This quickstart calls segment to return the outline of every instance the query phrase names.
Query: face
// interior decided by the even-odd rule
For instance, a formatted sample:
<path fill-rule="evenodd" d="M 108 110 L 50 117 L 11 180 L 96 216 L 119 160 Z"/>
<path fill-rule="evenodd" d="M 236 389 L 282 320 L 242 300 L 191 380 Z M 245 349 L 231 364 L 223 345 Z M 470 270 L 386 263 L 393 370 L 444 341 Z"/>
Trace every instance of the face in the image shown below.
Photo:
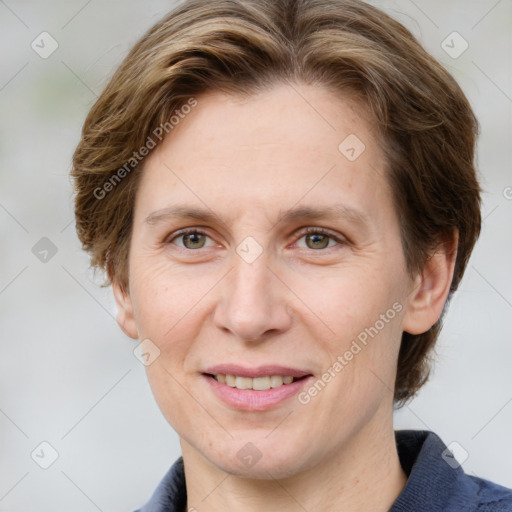
<path fill-rule="evenodd" d="M 145 368 L 160 410 L 187 446 L 220 470 L 262 478 L 269 474 L 283 477 L 312 467 L 352 446 L 357 438 L 375 436 L 391 421 L 396 364 L 402 331 L 411 320 L 413 280 L 408 274 L 402 249 L 399 224 L 384 170 L 384 158 L 375 133 L 361 106 L 349 98 L 340 98 L 317 86 L 289 86 L 282 84 L 247 99 L 213 92 L 197 97 L 198 104 L 146 159 L 136 201 L 129 259 L 129 295 L 115 288 L 120 323 L 126 333 L 147 343 L 158 357 Z M 246 455 L 260 459 L 252 466 Z"/>

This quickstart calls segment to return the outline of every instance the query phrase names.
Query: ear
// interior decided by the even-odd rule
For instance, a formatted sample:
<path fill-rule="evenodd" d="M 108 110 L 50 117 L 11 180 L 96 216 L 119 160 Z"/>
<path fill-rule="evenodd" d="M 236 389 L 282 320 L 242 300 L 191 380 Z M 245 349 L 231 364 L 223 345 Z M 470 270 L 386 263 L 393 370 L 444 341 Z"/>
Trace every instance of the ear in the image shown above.
<path fill-rule="evenodd" d="M 427 331 L 439 320 L 449 293 L 453 277 L 457 253 L 458 233 L 456 230 L 453 236 L 444 241 L 429 258 L 420 273 L 416 276 L 413 289 L 409 297 L 408 307 L 404 317 L 403 330 L 411 334 L 421 334 Z"/>
<path fill-rule="evenodd" d="M 129 291 L 125 291 L 119 283 L 114 281 L 112 287 L 117 308 L 117 321 L 123 332 L 131 338 L 135 339 L 139 338 L 137 329 L 133 313 L 133 308 L 130 296 Z"/>

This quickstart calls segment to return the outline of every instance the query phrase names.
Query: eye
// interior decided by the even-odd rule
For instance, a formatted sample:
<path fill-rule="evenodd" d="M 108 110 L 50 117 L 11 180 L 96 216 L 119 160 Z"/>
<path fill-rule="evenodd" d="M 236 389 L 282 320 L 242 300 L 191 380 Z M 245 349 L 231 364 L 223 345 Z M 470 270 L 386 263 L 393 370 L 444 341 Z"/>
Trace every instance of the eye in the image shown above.
<path fill-rule="evenodd" d="M 166 243 L 173 243 L 176 241 L 181 241 L 181 243 L 174 243 L 179 247 L 185 249 L 191 250 L 200 249 L 207 247 L 207 239 L 211 238 L 204 232 L 196 228 L 193 229 L 186 229 L 179 232 L 175 234 L 166 240 Z"/>
<path fill-rule="evenodd" d="M 169 236 L 164 242 L 168 244 L 173 244 L 182 249 L 189 250 L 196 250 L 215 245 L 207 233 L 197 228 L 184 229 Z M 342 238 L 322 228 L 314 227 L 310 227 L 301 234 L 299 240 L 305 239 L 305 245 L 300 245 L 297 241 L 298 247 L 315 250 L 320 250 L 332 247 L 338 245 L 344 245 L 347 243 Z M 207 243 L 210 239 L 210 244 Z"/>
<path fill-rule="evenodd" d="M 343 240 L 330 232 L 322 228 L 318 228 L 309 228 L 304 232 L 298 240 L 305 239 L 305 247 L 309 249 L 319 250 L 331 247 L 337 245 L 342 245 L 344 244 Z"/>

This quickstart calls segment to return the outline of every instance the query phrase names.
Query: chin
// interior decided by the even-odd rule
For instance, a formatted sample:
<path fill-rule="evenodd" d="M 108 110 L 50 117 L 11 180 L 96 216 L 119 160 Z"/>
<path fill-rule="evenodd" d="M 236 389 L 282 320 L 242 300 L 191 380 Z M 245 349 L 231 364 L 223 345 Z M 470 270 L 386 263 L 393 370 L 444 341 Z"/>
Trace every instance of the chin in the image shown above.
<path fill-rule="evenodd" d="M 244 443 L 236 442 L 236 448 L 232 447 L 220 453 L 216 453 L 208 459 L 221 470 L 229 474 L 241 477 L 257 479 L 284 479 L 295 475 L 304 464 L 305 453 L 298 443 L 284 442 L 280 443 L 281 451 L 275 443 L 265 444 L 261 441 L 254 443 L 248 441 Z M 293 452 L 289 449 L 293 447 Z"/>

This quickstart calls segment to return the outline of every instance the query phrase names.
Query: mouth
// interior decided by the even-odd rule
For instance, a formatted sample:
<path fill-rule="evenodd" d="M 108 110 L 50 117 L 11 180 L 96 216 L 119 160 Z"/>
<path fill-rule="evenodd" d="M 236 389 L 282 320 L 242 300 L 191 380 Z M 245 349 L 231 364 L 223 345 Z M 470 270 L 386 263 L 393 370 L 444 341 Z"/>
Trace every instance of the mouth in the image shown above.
<path fill-rule="evenodd" d="M 254 377 L 252 378 L 243 376 L 227 374 L 210 374 L 206 373 L 205 375 L 213 379 L 222 384 L 241 390 L 246 390 L 265 391 L 282 387 L 307 378 L 309 375 L 298 377 L 287 375 L 277 375 Z"/>
<path fill-rule="evenodd" d="M 232 408 L 243 411 L 266 411 L 277 407 L 301 391 L 307 384 L 313 380 L 313 374 L 307 371 L 279 366 L 272 365 L 255 368 L 246 368 L 235 365 L 221 365 L 209 368 L 201 374 L 208 387 L 218 399 Z"/>

